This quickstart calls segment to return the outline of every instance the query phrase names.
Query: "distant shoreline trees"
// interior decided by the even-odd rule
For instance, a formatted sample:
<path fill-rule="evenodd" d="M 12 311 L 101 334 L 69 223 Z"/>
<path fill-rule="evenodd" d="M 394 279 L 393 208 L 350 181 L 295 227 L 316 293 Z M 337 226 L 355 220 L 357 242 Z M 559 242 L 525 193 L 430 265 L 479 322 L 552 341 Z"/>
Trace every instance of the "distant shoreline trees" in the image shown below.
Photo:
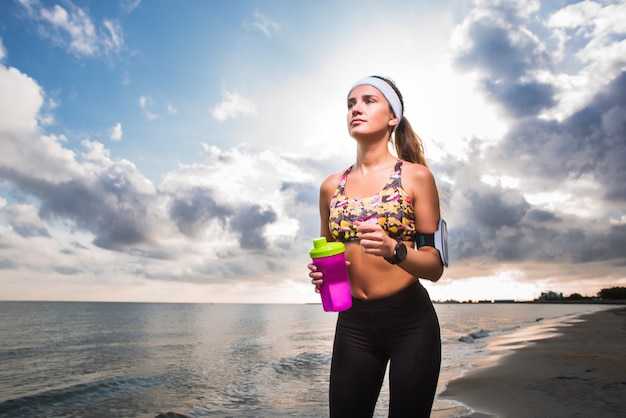
<path fill-rule="evenodd" d="M 539 298 L 534 301 L 544 302 L 557 301 L 626 301 L 626 287 L 613 287 L 611 288 L 606 288 L 599 291 L 596 296 L 592 297 L 587 296 L 583 296 L 578 293 L 574 293 L 568 296 L 564 296 L 563 293 L 557 293 L 552 291 L 542 292 Z"/>
<path fill-rule="evenodd" d="M 597 295 L 604 300 L 626 300 L 626 287 L 611 287 L 613 288 L 603 289 Z"/>
<path fill-rule="evenodd" d="M 600 290 L 596 296 L 583 296 L 578 293 L 574 293 L 568 296 L 564 296 L 563 293 L 557 293 L 552 291 L 544 292 L 537 298 L 531 301 L 516 301 L 512 299 L 502 300 L 483 300 L 473 301 L 475 300 L 460 301 L 451 299 L 443 301 L 433 301 L 437 303 L 451 304 L 458 303 L 542 303 L 607 303 L 626 304 L 626 287 L 613 287 Z"/>

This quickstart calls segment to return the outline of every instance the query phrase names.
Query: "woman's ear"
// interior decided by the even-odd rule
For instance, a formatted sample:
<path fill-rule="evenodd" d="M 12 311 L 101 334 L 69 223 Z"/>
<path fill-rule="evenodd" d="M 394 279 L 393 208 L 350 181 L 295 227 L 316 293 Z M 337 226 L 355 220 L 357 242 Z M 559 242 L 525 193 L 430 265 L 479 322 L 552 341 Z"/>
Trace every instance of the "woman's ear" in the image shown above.
<path fill-rule="evenodd" d="M 393 112 L 389 112 L 391 113 L 391 118 L 389 119 L 388 126 L 393 128 L 395 129 L 399 122 L 397 117 Z"/>

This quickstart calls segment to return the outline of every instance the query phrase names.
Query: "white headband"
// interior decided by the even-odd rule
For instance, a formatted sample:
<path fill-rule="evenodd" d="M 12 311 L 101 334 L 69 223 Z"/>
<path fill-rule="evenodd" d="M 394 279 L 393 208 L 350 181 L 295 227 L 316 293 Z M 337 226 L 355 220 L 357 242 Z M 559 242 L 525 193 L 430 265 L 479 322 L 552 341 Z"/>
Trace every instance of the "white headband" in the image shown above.
<path fill-rule="evenodd" d="M 403 110 L 400 98 L 393 88 L 385 81 L 377 77 L 370 76 L 363 79 L 354 84 L 350 89 L 348 95 L 352 92 L 353 89 L 359 86 L 364 85 L 369 85 L 376 88 L 382 93 L 389 103 L 394 113 L 398 120 L 398 125 L 402 118 Z"/>

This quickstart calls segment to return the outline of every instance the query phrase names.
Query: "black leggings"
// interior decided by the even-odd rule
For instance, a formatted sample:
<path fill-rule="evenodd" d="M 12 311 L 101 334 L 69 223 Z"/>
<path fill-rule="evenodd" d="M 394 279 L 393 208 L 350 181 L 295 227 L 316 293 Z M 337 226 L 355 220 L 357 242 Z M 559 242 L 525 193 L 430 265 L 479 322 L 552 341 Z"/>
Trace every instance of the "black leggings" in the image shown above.
<path fill-rule="evenodd" d="M 353 308 L 338 314 L 331 367 L 330 388 L 330 416 L 334 418 L 349 418 L 372 417 L 380 391 L 388 362 L 391 361 L 389 376 L 390 396 L 389 417 L 429 417 L 436 390 L 441 360 L 441 345 L 439 323 L 428 294 L 421 284 L 417 282 L 395 294 L 384 298 L 372 300 L 353 299 Z"/>

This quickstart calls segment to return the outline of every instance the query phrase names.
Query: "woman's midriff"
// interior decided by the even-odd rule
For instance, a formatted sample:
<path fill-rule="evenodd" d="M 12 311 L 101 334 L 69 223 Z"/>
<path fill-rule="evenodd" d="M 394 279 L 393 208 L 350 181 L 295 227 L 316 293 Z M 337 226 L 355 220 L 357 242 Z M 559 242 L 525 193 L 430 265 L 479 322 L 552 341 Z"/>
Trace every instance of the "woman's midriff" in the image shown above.
<path fill-rule="evenodd" d="M 352 296 L 361 299 L 376 299 L 386 297 L 396 293 L 405 288 L 417 279 L 399 267 L 388 263 L 384 258 L 364 253 L 362 248 L 357 241 L 346 243 L 346 259 L 351 262 L 348 269 L 351 285 Z M 411 242 L 406 242 L 407 246 L 411 246 Z"/>

